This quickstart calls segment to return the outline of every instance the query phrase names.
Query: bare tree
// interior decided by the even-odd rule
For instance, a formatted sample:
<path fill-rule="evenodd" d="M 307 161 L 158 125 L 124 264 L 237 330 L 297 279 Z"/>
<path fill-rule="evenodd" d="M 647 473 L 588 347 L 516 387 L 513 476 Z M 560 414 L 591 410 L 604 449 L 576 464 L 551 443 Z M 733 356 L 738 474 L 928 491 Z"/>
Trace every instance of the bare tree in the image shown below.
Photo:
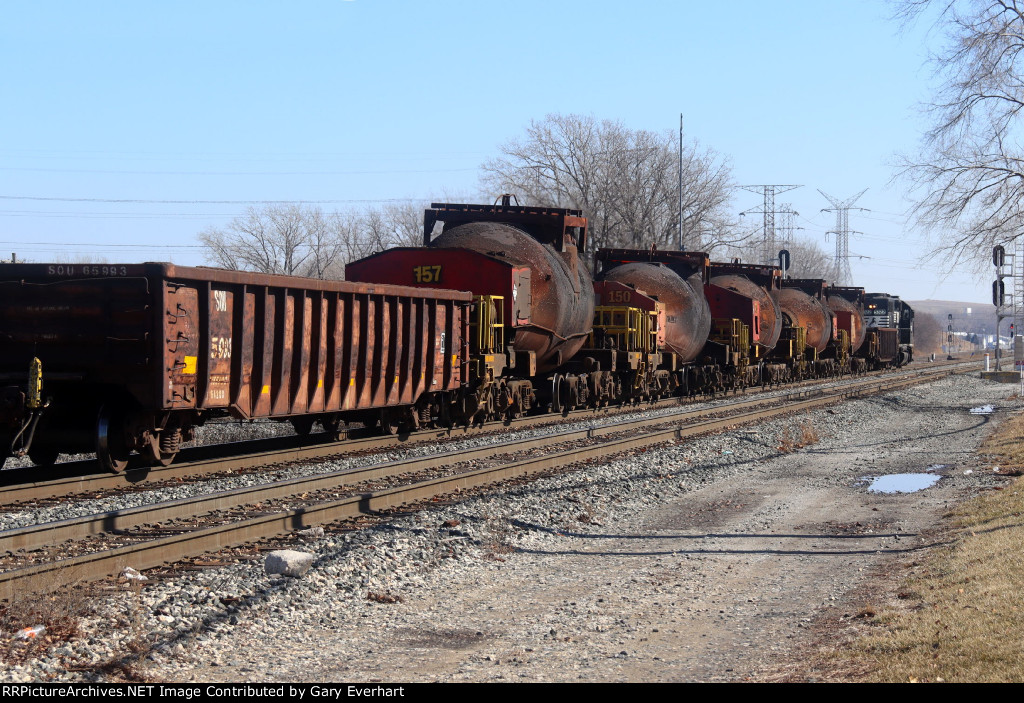
<path fill-rule="evenodd" d="M 362 230 L 362 238 L 368 243 L 371 251 L 380 251 L 399 246 L 422 246 L 422 237 L 424 204 L 409 202 L 407 203 L 390 203 L 384 206 L 367 210 L 359 220 L 359 225 Z"/>
<path fill-rule="evenodd" d="M 817 243 L 804 239 L 795 239 L 785 246 L 790 255 L 790 267 L 787 273 L 789 278 L 813 278 L 830 280 L 834 270 L 834 259 Z M 761 256 L 761 241 L 722 247 L 712 260 L 737 260 L 742 263 L 760 262 Z"/>
<path fill-rule="evenodd" d="M 334 237 L 341 247 L 342 251 L 340 264 L 336 273 L 332 278 L 343 279 L 344 264 L 366 257 L 374 252 L 373 243 L 367 240 L 363 235 L 361 216 L 354 214 L 335 214 L 331 219 Z"/>
<path fill-rule="evenodd" d="M 807 240 L 799 239 L 791 242 L 787 247 L 790 254 L 791 265 L 787 275 L 792 278 L 801 278 L 830 279 L 834 272 L 834 257 L 830 256 L 823 248 L 816 243 Z"/>
<path fill-rule="evenodd" d="M 920 354 L 942 353 L 943 338 L 942 326 L 933 315 L 925 313 L 917 313 L 914 320 L 914 344 Z"/>
<path fill-rule="evenodd" d="M 422 246 L 423 240 L 423 232 L 425 203 L 406 202 L 389 204 L 386 208 L 386 217 L 393 239 L 393 246 L 415 247 Z"/>
<path fill-rule="evenodd" d="M 524 201 L 541 205 L 582 209 L 589 219 L 592 247 L 613 246 L 676 248 L 678 243 L 678 193 L 679 161 L 678 146 L 674 134 L 629 130 L 621 122 L 598 121 L 588 116 L 550 114 L 542 121 L 531 121 L 524 139 L 510 141 L 501 147 L 502 155 L 483 164 L 483 187 L 491 193 L 514 192 Z M 690 142 L 683 150 L 683 231 L 685 248 L 709 250 L 726 241 L 733 228 L 728 212 L 732 186 L 729 165 L 715 153 Z"/>
<path fill-rule="evenodd" d="M 304 276 L 320 279 L 332 279 L 341 278 L 345 261 L 345 247 L 343 239 L 339 236 L 338 215 L 326 216 L 318 209 L 313 209 L 306 212 L 303 222 L 307 245 L 310 251 L 309 261 Z"/>
<path fill-rule="evenodd" d="M 297 206 L 284 207 L 269 207 L 262 210 L 250 208 L 244 217 L 235 218 L 223 229 L 210 228 L 199 234 L 200 240 L 207 249 L 207 257 L 214 263 L 225 268 L 291 275 L 300 275 L 305 272 L 305 264 L 310 255 L 306 228 L 302 225 L 306 213 Z"/>
<path fill-rule="evenodd" d="M 900 14 L 909 21 L 935 6 L 948 39 L 947 47 L 935 60 L 942 87 L 928 110 L 934 125 L 924 136 L 919 155 L 903 159 L 901 174 L 910 180 L 919 197 L 912 211 L 919 225 L 930 232 L 938 228 L 947 233 L 939 241 L 936 252 L 955 263 L 986 258 L 992 244 L 1012 241 L 1024 234 L 1021 202 L 1024 197 L 1024 156 L 1019 141 L 1021 134 L 1019 119 L 1024 103 L 1024 3 L 1015 0 L 906 0 Z"/>
<path fill-rule="evenodd" d="M 300 206 L 252 208 L 242 217 L 236 218 L 222 229 L 210 228 L 200 233 L 199 238 L 206 250 L 206 259 L 215 265 L 230 269 L 303 276 L 322 279 L 342 279 L 346 263 L 395 246 L 419 246 L 422 242 L 422 206 L 414 203 L 404 203 L 370 209 L 362 213 L 325 213 L 318 208 L 304 208 Z"/>

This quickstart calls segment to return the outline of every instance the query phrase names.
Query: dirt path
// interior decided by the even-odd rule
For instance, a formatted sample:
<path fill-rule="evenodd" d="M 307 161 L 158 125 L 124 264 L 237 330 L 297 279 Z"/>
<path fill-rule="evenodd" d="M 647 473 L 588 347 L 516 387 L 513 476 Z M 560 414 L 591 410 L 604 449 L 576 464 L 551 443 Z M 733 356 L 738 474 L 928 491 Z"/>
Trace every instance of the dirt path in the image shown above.
<path fill-rule="evenodd" d="M 726 457 L 748 445 L 760 448 L 748 458 L 671 499 L 640 508 L 626 521 L 614 495 L 595 508 L 599 524 L 568 528 L 536 521 L 521 526 L 543 536 L 533 548 L 489 553 L 476 562 L 458 565 L 402 592 L 401 602 L 345 613 L 349 621 L 335 629 L 309 626 L 300 637 L 282 636 L 268 657 L 266 642 L 242 629 L 230 642 L 232 656 L 220 666 L 187 665 L 172 677 L 206 680 L 253 680 L 514 681 L 714 681 L 764 677 L 799 645 L 807 644 L 811 620 L 835 609 L 852 616 L 864 605 L 848 598 L 869 575 L 929 544 L 922 532 L 937 523 L 950 504 L 998 482 L 974 451 L 999 415 L 971 415 L 968 408 L 987 402 L 1010 407 L 1004 388 L 975 381 L 951 381 L 818 413 L 810 420 L 824 434 L 816 445 L 790 452 L 778 452 L 778 426 L 733 432 L 727 444 L 707 444 Z M 862 477 L 925 469 L 938 463 L 943 478 L 936 486 L 914 493 L 869 493 Z"/>

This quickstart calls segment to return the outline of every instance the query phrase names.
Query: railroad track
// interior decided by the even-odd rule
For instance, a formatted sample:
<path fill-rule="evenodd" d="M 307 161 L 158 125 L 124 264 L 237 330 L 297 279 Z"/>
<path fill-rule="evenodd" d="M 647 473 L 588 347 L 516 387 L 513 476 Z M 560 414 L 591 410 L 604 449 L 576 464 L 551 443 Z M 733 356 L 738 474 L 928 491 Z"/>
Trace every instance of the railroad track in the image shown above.
<path fill-rule="evenodd" d="M 598 410 L 582 409 L 560 415 L 544 414 L 523 417 L 509 422 L 494 422 L 472 427 L 456 427 L 449 430 L 430 429 L 399 436 L 367 436 L 364 430 L 340 431 L 338 435 L 286 436 L 190 448 L 182 451 L 177 461 L 169 466 L 136 468 L 115 474 L 105 471 L 94 473 L 96 462 L 92 460 L 67 462 L 48 468 L 30 467 L 0 471 L 0 506 L 12 507 L 26 502 L 58 499 L 76 495 L 90 494 L 98 497 L 129 489 L 146 489 L 220 474 L 230 475 L 296 463 L 329 459 L 481 434 L 529 428 L 547 424 L 609 418 L 642 410 L 674 408 L 693 403 L 688 399 L 669 398 L 643 405 L 617 406 Z M 848 377 L 837 381 L 812 380 L 787 385 L 782 392 L 786 397 L 803 392 L 818 393 L 822 385 L 857 381 Z M 773 402 L 780 389 L 768 389 L 769 399 L 759 399 L 763 391 L 742 395 L 753 399 L 750 403 Z M 976 362 L 937 362 L 928 369 L 937 369 L 966 363 L 970 366 Z"/>
<path fill-rule="evenodd" d="M 0 598 L 10 598 L 17 593 L 45 591 L 70 582 L 89 581 L 116 574 L 128 566 L 142 570 L 232 546 L 259 541 L 317 525 L 375 513 L 435 497 L 610 456 L 674 440 L 804 411 L 849 398 L 884 392 L 976 368 L 977 364 L 968 362 L 855 380 L 835 387 L 794 390 L 780 397 L 744 399 L 714 408 L 680 411 L 669 416 L 616 421 L 597 427 L 568 430 L 534 438 L 501 442 L 485 447 L 371 465 L 364 468 L 298 478 L 247 488 L 0 532 L 0 553 L 12 553 L 0 567 Z"/>

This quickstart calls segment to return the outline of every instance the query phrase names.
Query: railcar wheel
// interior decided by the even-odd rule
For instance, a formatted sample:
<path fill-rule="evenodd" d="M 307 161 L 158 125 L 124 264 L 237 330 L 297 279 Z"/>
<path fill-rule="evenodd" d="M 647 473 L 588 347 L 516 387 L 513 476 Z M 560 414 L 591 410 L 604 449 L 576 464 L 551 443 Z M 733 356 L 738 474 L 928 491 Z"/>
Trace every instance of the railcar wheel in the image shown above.
<path fill-rule="evenodd" d="M 399 413 L 392 411 L 382 410 L 380 424 L 383 433 L 387 435 L 394 435 L 398 434 L 400 427 L 400 418 Z"/>
<path fill-rule="evenodd" d="M 125 440 L 123 429 L 124 425 L 123 416 L 114 409 L 105 405 L 100 408 L 97 419 L 96 444 L 96 452 L 100 465 L 107 470 L 114 473 L 119 473 L 127 467 L 130 454 L 130 450 Z"/>
<path fill-rule="evenodd" d="M 512 400 L 506 412 L 506 418 L 509 420 L 515 420 L 521 418 L 523 413 L 521 403 L 521 399 L 518 393 L 513 395 Z"/>
<path fill-rule="evenodd" d="M 319 422 L 324 431 L 334 440 L 338 440 L 338 437 L 341 426 L 341 419 L 336 415 L 328 415 L 321 418 Z"/>
<path fill-rule="evenodd" d="M 578 404 L 578 393 L 575 383 L 575 379 L 565 376 L 562 380 L 560 391 L 561 410 L 564 415 L 576 408 Z"/>
<path fill-rule="evenodd" d="M 551 412 L 556 413 L 561 413 L 563 409 L 562 400 L 562 385 L 563 377 L 559 374 L 555 374 L 552 379 Z"/>
<path fill-rule="evenodd" d="M 454 423 L 451 410 L 451 401 L 446 397 L 442 397 L 438 405 L 437 426 L 444 429 L 449 429 L 453 427 Z"/>
<path fill-rule="evenodd" d="M 304 437 L 311 434 L 315 419 L 313 416 L 299 416 L 291 418 L 290 421 L 296 433 L 297 434 Z"/>
<path fill-rule="evenodd" d="M 172 431 L 166 430 L 158 435 L 152 436 L 141 451 L 146 463 L 151 466 L 169 466 L 177 455 L 181 442 L 181 432 L 179 428 Z M 163 434 L 170 432 L 167 436 Z"/>
<path fill-rule="evenodd" d="M 152 442 L 146 444 L 142 450 L 142 455 L 147 465 L 152 466 L 158 466 L 165 467 L 171 465 L 177 453 L 169 454 L 162 454 L 158 447 L 154 447 Z"/>
<path fill-rule="evenodd" d="M 50 447 L 38 447 L 34 446 L 29 450 L 28 455 L 32 462 L 37 466 L 52 466 L 57 460 L 59 453 L 57 450 Z M 0 461 L 1 466 L 3 461 Z"/>

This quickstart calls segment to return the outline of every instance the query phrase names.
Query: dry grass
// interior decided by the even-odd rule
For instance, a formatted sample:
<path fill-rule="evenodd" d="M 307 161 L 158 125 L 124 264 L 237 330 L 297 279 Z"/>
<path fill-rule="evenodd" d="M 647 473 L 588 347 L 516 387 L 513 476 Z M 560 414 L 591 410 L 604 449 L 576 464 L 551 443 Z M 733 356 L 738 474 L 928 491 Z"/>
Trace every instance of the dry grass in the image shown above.
<path fill-rule="evenodd" d="M 62 644 L 80 635 L 79 620 L 93 611 L 91 605 L 83 595 L 81 589 L 67 588 L 54 593 L 24 597 L 8 603 L 0 603 L 0 631 L 6 639 L 0 649 L 0 662 L 10 665 L 25 661 L 51 648 Z M 45 632 L 28 640 L 17 639 L 14 635 L 17 631 L 43 624 Z"/>
<path fill-rule="evenodd" d="M 931 552 L 917 570 L 915 577 L 900 587 L 901 607 L 878 608 L 870 618 L 873 632 L 836 657 L 851 667 L 868 671 L 863 678 L 870 681 L 1024 682 L 1024 551 L 1024 484 L 1019 478 L 1006 487 L 963 504 L 953 514 L 951 545 Z M 1024 463 L 1024 444 L 1020 439 L 1024 430 L 1024 416 L 1008 419 L 981 449 L 1003 465 Z"/>
<path fill-rule="evenodd" d="M 30 595 L 0 604 L 0 663 L 9 666 L 28 662 L 68 642 L 78 640 L 84 636 L 80 626 L 81 621 L 96 614 L 92 592 L 77 582 L 50 593 Z M 62 654 L 60 658 L 69 671 L 97 674 L 109 682 L 142 682 L 155 680 L 143 671 L 140 662 L 153 650 L 145 637 L 145 608 L 141 599 L 142 584 L 134 581 L 128 584 L 133 594 L 130 612 L 116 617 L 112 624 L 127 630 L 131 635 L 122 642 L 121 647 L 106 660 L 90 664 L 66 660 Z M 21 639 L 15 636 L 18 631 L 43 624 L 46 631 L 30 639 Z"/>
<path fill-rule="evenodd" d="M 786 427 L 780 435 L 778 446 L 778 450 L 784 453 L 788 453 L 807 446 L 813 445 L 819 441 L 819 436 L 816 430 L 810 421 L 804 421 L 800 422 L 796 427 Z"/>
<path fill-rule="evenodd" d="M 373 602 L 384 604 L 394 604 L 403 602 L 402 596 L 384 592 L 368 591 L 366 599 Z"/>
<path fill-rule="evenodd" d="M 1016 415 L 1004 421 L 997 432 L 988 437 L 980 448 L 978 452 L 991 458 L 993 465 L 998 465 L 1001 473 L 1010 473 L 1024 469 L 1024 442 L 1020 441 L 1024 434 L 1024 415 Z"/>

